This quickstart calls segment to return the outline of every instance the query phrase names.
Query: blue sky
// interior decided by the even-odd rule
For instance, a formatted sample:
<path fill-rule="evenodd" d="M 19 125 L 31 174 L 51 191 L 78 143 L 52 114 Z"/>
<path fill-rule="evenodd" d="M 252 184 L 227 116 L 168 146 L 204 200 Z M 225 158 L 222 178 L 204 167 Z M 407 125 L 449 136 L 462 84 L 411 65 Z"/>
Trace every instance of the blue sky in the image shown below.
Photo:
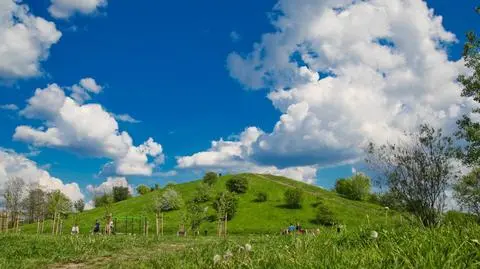
<path fill-rule="evenodd" d="M 282 115 L 290 115 L 292 123 L 296 121 L 293 109 L 287 110 L 288 106 L 308 104 L 308 110 L 316 116 L 317 126 L 330 121 L 324 116 L 341 108 L 309 103 L 314 98 L 305 92 L 304 99 L 294 103 L 268 94 L 280 89 L 302 88 L 306 84 L 292 74 L 298 71 L 283 60 L 282 51 L 275 48 L 264 34 L 277 32 L 274 42 L 279 47 L 287 47 L 300 40 L 313 46 L 326 38 L 327 33 L 321 32 L 322 38 L 306 33 L 295 35 L 322 17 L 321 13 L 300 16 L 301 8 L 328 9 L 320 6 L 321 1 L 305 1 L 296 6 L 290 1 L 284 0 L 274 15 L 270 15 L 277 1 L 134 1 L 97 1 L 104 4 L 92 8 L 62 7 L 68 14 L 58 15 L 48 9 L 56 2 L 47 0 L 22 2 L 30 8 L 29 14 L 53 23 L 62 36 L 42 56 L 33 60 L 41 66 L 37 75 L 2 75 L 0 89 L 0 104 L 16 104 L 20 110 L 0 110 L 0 147 L 15 150 L 16 154 L 40 151 L 25 157 L 64 182 L 76 182 L 87 196 L 86 186 L 92 184 L 97 186 L 106 180 L 107 175 L 99 175 L 104 165 L 112 160 L 112 156 L 93 156 L 76 147 L 42 146 L 30 139 L 12 139 L 18 125 L 51 127 L 46 120 L 20 114 L 37 88 L 43 89 L 53 82 L 64 88 L 77 84 L 83 78 L 93 78 L 103 89 L 86 102 L 99 104 L 110 113 L 127 114 L 141 122 L 135 124 L 118 120 L 119 130 L 128 132 L 137 147 L 150 137 L 161 146 L 166 162 L 154 167 L 151 175 L 108 175 L 126 177 L 130 184 L 182 181 L 198 178 L 204 171 L 212 169 L 225 172 L 266 169 L 289 175 L 284 169 L 295 167 L 313 167 L 309 174 L 317 174 L 309 181 L 328 188 L 333 186 L 335 178 L 352 175 L 352 167 L 364 170 L 358 151 L 350 138 L 359 136 L 349 132 L 348 126 L 361 126 L 354 122 L 338 122 L 341 133 L 325 134 L 309 133 L 309 121 L 300 127 L 274 129 Z M 458 42 L 450 44 L 447 49 L 449 59 L 452 63 L 460 58 L 465 31 L 478 27 L 478 17 L 473 11 L 474 3 L 463 1 L 452 5 L 450 0 L 427 1 L 428 8 L 434 8 L 434 13 L 443 17 L 442 28 L 456 35 Z M 240 153 L 230 154 L 227 149 L 216 152 L 211 146 L 211 141 L 242 141 L 241 133 L 251 125 L 262 131 L 252 133 L 257 142 L 236 148 Z M 309 69 L 319 73 L 329 68 L 324 66 L 327 62 L 334 68 L 348 61 L 357 63 L 353 55 L 351 59 L 306 62 Z M 406 119 L 397 126 L 395 119 L 387 119 L 389 127 L 409 126 Z M 408 34 L 409 29 L 398 33 L 398 45 Z M 176 157 L 190 156 L 183 166 L 178 163 Z M 175 176 L 165 176 L 158 172 L 177 171 Z M 299 21 L 305 19 L 296 26 L 288 27 L 288 23 Z M 275 28 L 271 21 L 284 16 L 286 20 L 278 19 Z M 335 138 L 331 145 L 327 143 L 329 137 Z M 314 53 L 321 54 L 327 51 L 318 49 Z M 206 155 L 193 155 L 202 152 L 211 152 Z M 333 22 L 318 27 L 334 26 Z M 389 63 L 385 70 L 394 70 Z M 451 121 L 441 124 L 452 127 Z M 375 139 L 374 134 L 365 138 Z M 332 34 L 332 38 L 342 39 Z"/>

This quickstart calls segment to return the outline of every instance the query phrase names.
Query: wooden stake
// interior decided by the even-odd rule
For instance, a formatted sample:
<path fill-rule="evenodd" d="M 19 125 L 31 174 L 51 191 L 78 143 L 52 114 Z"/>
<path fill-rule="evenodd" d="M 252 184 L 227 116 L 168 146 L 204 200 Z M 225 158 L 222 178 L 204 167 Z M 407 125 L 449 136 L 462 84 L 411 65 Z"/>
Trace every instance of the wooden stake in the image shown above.
<path fill-rule="evenodd" d="M 43 235 L 44 231 L 45 221 L 45 217 L 43 215 L 42 219 L 41 232 Z"/>
<path fill-rule="evenodd" d="M 162 212 L 161 214 L 161 234 L 163 237 L 164 233 L 164 216 Z"/>
<path fill-rule="evenodd" d="M 160 214 L 156 213 L 156 235 L 158 238 L 159 234 L 159 215 Z"/>
<path fill-rule="evenodd" d="M 228 236 L 227 235 L 227 227 L 228 217 L 227 219 L 228 214 L 226 212 L 224 222 L 224 237 Z"/>

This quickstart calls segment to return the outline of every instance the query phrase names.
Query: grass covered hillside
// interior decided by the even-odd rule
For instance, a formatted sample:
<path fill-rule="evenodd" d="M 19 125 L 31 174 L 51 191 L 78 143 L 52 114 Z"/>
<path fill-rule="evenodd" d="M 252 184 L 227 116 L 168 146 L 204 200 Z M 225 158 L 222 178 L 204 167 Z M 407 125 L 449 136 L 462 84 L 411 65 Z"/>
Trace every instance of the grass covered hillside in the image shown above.
<path fill-rule="evenodd" d="M 252 174 L 241 174 L 248 179 L 248 191 L 244 194 L 238 194 L 238 207 L 237 212 L 233 219 L 228 222 L 228 230 L 229 234 L 277 233 L 291 223 L 300 222 L 305 229 L 314 228 L 318 226 L 312 222 L 316 213 L 315 207 L 319 196 L 325 206 L 333 212 L 338 222 L 344 224 L 348 227 L 366 224 L 377 224 L 382 225 L 400 221 L 400 216 L 392 212 L 387 212 L 384 208 L 367 202 L 353 201 L 343 198 L 334 193 L 321 188 L 279 176 Z M 154 199 L 163 189 L 149 193 L 113 204 L 112 209 L 113 217 L 133 217 L 146 216 L 149 221 L 149 233 L 155 233 L 155 214 L 153 210 Z M 77 215 L 81 233 L 88 233 L 92 228 L 96 219 L 101 220 L 103 229 L 105 208 L 96 208 Z M 164 234 L 175 234 L 179 228 L 185 209 L 181 209 L 164 213 Z M 302 207 L 298 209 L 290 209 L 285 207 L 284 196 L 285 191 L 296 187 L 303 191 L 303 198 Z M 180 193 L 184 202 L 194 197 L 196 188 L 202 181 L 194 181 L 173 186 L 172 188 Z M 200 231 L 208 230 L 209 236 L 216 233 L 215 211 L 212 206 L 212 200 L 201 204 L 208 208 L 208 215 L 211 219 L 202 223 Z M 213 186 L 213 193 L 217 193 L 226 189 L 225 182 L 234 175 L 226 175 L 219 178 Z M 73 218 L 71 214 L 64 222 L 63 233 L 68 233 L 73 223 Z M 257 192 L 265 192 L 269 196 L 266 202 L 255 202 Z M 22 228 L 23 232 L 36 233 L 36 224 L 26 225 Z M 51 232 L 51 222 L 47 221 L 45 225 L 45 233 Z"/>

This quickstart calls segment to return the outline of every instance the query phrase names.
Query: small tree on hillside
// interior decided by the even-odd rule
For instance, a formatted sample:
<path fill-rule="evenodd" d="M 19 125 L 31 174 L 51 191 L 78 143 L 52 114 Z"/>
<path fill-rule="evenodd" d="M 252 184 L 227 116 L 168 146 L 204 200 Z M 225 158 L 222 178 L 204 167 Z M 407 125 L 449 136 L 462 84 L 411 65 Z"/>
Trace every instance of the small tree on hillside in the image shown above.
<path fill-rule="evenodd" d="M 174 190 L 170 188 L 166 190 L 158 197 L 156 202 L 158 206 L 161 210 L 161 212 L 176 210 L 180 209 L 183 205 L 183 201 L 180 195 Z"/>
<path fill-rule="evenodd" d="M 197 185 L 193 201 L 197 203 L 201 203 L 209 201 L 211 198 L 211 188 L 208 184 L 202 183 L 201 183 Z"/>
<path fill-rule="evenodd" d="M 336 219 L 335 216 L 332 211 L 327 208 L 324 204 L 320 202 L 317 206 L 314 222 L 316 224 L 328 226 L 332 226 L 336 223 Z"/>
<path fill-rule="evenodd" d="M 363 174 L 359 173 L 349 178 L 345 179 L 338 179 L 335 185 L 335 190 L 337 193 L 342 195 L 349 199 L 354 200 L 366 200 L 371 190 L 371 183 L 370 178 Z"/>
<path fill-rule="evenodd" d="M 140 195 L 144 195 L 150 192 L 152 190 L 147 186 L 142 184 L 137 186 L 136 190 Z"/>
<path fill-rule="evenodd" d="M 80 213 L 84 211 L 85 205 L 85 203 L 83 199 L 81 199 L 74 202 L 74 207 L 76 211 L 76 212 L 80 212 Z"/>
<path fill-rule="evenodd" d="M 256 195 L 255 203 L 256 202 L 264 202 L 268 200 L 268 194 L 265 192 L 258 192 Z"/>
<path fill-rule="evenodd" d="M 235 176 L 231 178 L 226 182 L 226 186 L 229 191 L 232 192 L 240 194 L 241 193 L 246 193 L 248 189 L 248 179 L 242 176 Z"/>
<path fill-rule="evenodd" d="M 93 202 L 94 200 L 94 205 L 96 208 L 101 207 L 106 205 L 104 204 L 107 204 L 111 202 L 113 203 L 114 201 L 113 196 L 114 195 L 105 193 L 106 194 L 100 195 L 98 195 L 94 197 Z"/>
<path fill-rule="evenodd" d="M 204 175 L 203 180 L 203 182 L 211 186 L 215 184 L 218 178 L 218 177 L 217 173 L 213 172 L 208 172 Z"/>
<path fill-rule="evenodd" d="M 422 125 L 418 133 L 408 135 L 409 140 L 402 144 L 388 144 L 378 147 L 370 143 L 367 153 L 367 162 L 374 169 L 382 175 L 381 182 L 388 186 L 390 190 L 400 199 L 400 203 L 406 204 L 406 209 L 420 218 L 425 226 L 429 226 L 436 225 L 439 221 L 439 217 L 444 208 L 446 195 L 445 190 L 449 186 L 449 182 L 456 180 L 457 176 L 457 170 L 453 167 L 451 159 L 454 157 L 455 149 L 451 138 L 443 136 L 441 130 L 436 130 L 426 125 Z"/>
<path fill-rule="evenodd" d="M 476 168 L 468 174 L 461 178 L 461 179 L 454 187 L 455 197 L 461 206 L 469 212 L 475 215 L 480 218 L 480 168 Z"/>
<path fill-rule="evenodd" d="M 186 212 L 187 210 L 186 218 L 189 223 L 190 228 L 194 234 L 198 234 L 199 229 L 202 222 L 205 220 L 208 207 L 203 206 L 193 201 L 189 201 L 186 206 Z"/>
<path fill-rule="evenodd" d="M 285 191 L 284 196 L 285 202 L 287 207 L 290 208 L 301 208 L 301 204 L 303 199 L 303 192 L 299 189 L 289 189 Z"/>
<path fill-rule="evenodd" d="M 119 186 L 115 186 L 112 191 L 114 202 L 119 202 L 125 200 L 126 200 L 131 197 L 128 187 Z"/>
<path fill-rule="evenodd" d="M 29 190 L 28 194 L 22 202 L 25 210 L 26 215 L 29 221 L 32 222 L 36 220 L 38 221 L 43 218 L 46 210 L 46 193 L 41 189 L 37 187 L 31 186 L 30 190 Z"/>
<path fill-rule="evenodd" d="M 238 201 L 234 193 L 227 191 L 226 191 L 219 193 L 213 204 L 213 208 L 217 211 L 217 215 L 221 218 L 223 218 L 226 214 L 228 220 L 231 220 L 234 216 L 237 210 L 238 202 Z"/>
<path fill-rule="evenodd" d="M 10 214 L 13 221 L 19 216 L 22 210 L 22 198 L 25 192 L 26 192 L 25 187 L 25 183 L 23 179 L 16 177 L 12 177 L 14 178 L 9 178 L 5 184 L 5 188 L 4 195 L 6 209 Z"/>

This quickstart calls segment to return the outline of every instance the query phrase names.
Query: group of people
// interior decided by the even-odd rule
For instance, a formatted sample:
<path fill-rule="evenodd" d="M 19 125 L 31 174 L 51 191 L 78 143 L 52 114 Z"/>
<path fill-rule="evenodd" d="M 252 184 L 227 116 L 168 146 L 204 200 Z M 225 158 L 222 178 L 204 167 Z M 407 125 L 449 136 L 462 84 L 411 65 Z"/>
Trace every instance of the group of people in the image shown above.
<path fill-rule="evenodd" d="M 316 230 L 309 230 L 303 229 L 299 222 L 296 225 L 290 224 L 286 229 L 282 230 L 282 234 L 286 235 L 293 234 L 310 234 L 317 235 L 320 233 L 320 229 L 317 228 Z"/>
<path fill-rule="evenodd" d="M 80 233 L 79 225 L 76 223 L 72 226 L 71 233 L 72 235 L 76 235 Z M 93 234 L 99 234 L 100 232 L 100 223 L 97 219 L 93 228 Z M 111 234 L 114 234 L 114 225 L 113 221 L 110 221 L 108 225 L 109 225 L 109 229 Z"/>

